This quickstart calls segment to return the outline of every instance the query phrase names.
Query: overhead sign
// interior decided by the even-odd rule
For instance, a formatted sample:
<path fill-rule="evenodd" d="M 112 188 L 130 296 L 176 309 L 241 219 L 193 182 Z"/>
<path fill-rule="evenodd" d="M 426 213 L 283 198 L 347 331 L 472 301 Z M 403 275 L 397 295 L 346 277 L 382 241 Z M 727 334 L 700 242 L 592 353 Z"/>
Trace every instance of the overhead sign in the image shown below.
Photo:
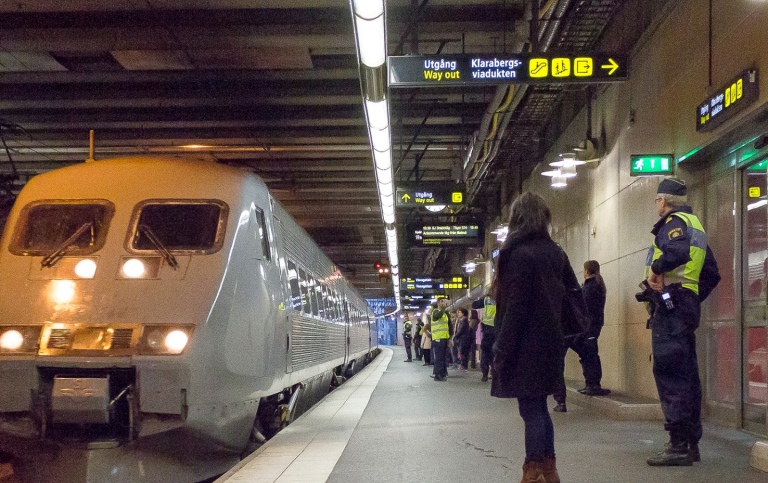
<path fill-rule="evenodd" d="M 493 85 L 512 83 L 549 83 L 553 84 L 572 83 L 589 83 L 622 81 L 628 78 L 628 56 L 599 53 L 578 55 L 543 55 L 527 54 L 476 54 L 393 56 L 388 57 L 389 87 L 409 87 L 470 85 L 487 84 Z"/>
<path fill-rule="evenodd" d="M 446 278 L 416 277 L 412 278 L 405 277 L 401 278 L 401 289 L 405 291 L 424 292 L 441 292 L 448 289 L 464 289 L 468 288 L 468 279 L 464 276 L 454 276 Z"/>
<path fill-rule="evenodd" d="M 696 127 L 697 131 L 707 132 L 717 127 L 758 99 L 759 93 L 759 78 L 757 70 L 745 70 L 725 86 L 721 88 L 696 108 Z"/>
<path fill-rule="evenodd" d="M 413 292 L 401 291 L 401 299 L 406 302 L 413 304 L 429 303 L 432 300 L 447 298 L 447 295 L 443 293 L 437 293 L 431 294 L 419 293 Z"/>
<path fill-rule="evenodd" d="M 462 188 L 453 187 L 449 184 L 443 183 L 423 183 L 414 188 L 402 186 L 398 186 L 396 190 L 396 206 L 401 207 L 413 207 L 439 205 L 462 205 L 465 200 L 465 194 Z"/>
<path fill-rule="evenodd" d="M 647 155 L 631 155 L 630 160 L 630 176 L 644 176 L 665 175 L 672 174 L 674 157 L 670 154 L 649 154 Z"/>
<path fill-rule="evenodd" d="M 407 234 L 409 242 L 413 245 L 429 247 L 440 246 L 475 246 L 483 244 L 483 233 L 479 224 L 459 224 L 446 223 L 442 224 L 431 224 L 411 225 L 407 227 Z"/>

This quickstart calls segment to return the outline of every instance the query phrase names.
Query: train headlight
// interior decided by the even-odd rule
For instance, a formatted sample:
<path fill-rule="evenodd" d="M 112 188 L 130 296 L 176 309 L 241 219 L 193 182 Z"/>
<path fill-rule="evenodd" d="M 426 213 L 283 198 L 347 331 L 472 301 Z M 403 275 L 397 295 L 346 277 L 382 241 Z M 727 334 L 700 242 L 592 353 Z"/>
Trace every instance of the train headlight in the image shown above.
<path fill-rule="evenodd" d="M 37 351 L 42 326 L 0 326 L 0 354 L 5 355 L 28 353 L 36 353 Z"/>
<path fill-rule="evenodd" d="M 184 331 L 178 330 L 174 330 L 169 333 L 165 338 L 164 343 L 167 350 L 172 353 L 175 354 L 181 353 L 187 345 L 189 339 L 187 335 Z"/>
<path fill-rule="evenodd" d="M 96 262 L 92 259 L 83 259 L 78 262 L 75 266 L 74 271 L 77 276 L 84 279 L 92 279 L 95 274 L 97 266 Z"/>
<path fill-rule="evenodd" d="M 76 292 L 75 288 L 76 286 L 74 281 L 67 280 L 52 281 L 53 286 L 52 287 L 51 297 L 54 302 L 58 304 L 66 304 L 71 302 L 74 298 Z"/>
<path fill-rule="evenodd" d="M 141 278 L 145 272 L 145 268 L 144 264 L 141 260 L 133 258 L 135 259 L 129 259 L 124 263 L 122 267 L 122 271 L 125 276 L 129 278 Z"/>
<path fill-rule="evenodd" d="M 20 332 L 16 330 L 12 329 L 4 332 L 0 337 L 0 349 L 12 351 L 18 350 L 23 344 L 24 338 Z"/>
<path fill-rule="evenodd" d="M 185 350 L 187 346 L 194 328 L 190 326 L 145 326 L 143 332 L 139 345 L 139 353 L 145 355 L 176 355 L 180 354 Z"/>

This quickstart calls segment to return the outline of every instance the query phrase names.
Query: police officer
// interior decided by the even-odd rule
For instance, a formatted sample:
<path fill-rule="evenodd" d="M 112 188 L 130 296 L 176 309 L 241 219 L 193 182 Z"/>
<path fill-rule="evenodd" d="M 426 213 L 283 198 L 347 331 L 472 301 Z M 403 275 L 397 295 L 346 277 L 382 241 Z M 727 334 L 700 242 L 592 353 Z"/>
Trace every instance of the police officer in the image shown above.
<path fill-rule="evenodd" d="M 494 325 L 496 313 L 496 303 L 490 295 L 493 289 L 493 286 L 488 294 L 481 299 L 475 301 L 471 304 L 473 309 L 483 309 L 483 316 L 481 322 L 481 332 L 482 336 L 481 341 L 481 362 L 482 382 L 488 381 L 489 371 L 492 371 L 493 355 L 493 348 L 496 338 L 495 326 Z"/>
<path fill-rule="evenodd" d="M 452 334 L 450 320 L 446 308 L 448 303 L 447 299 L 439 299 L 436 306 L 431 315 L 432 347 L 434 351 L 433 368 L 434 381 L 445 381 L 447 376 L 447 364 L 446 357 L 448 348 L 448 344 Z"/>
<path fill-rule="evenodd" d="M 404 322 L 403 331 L 403 337 L 407 358 L 404 362 L 412 362 L 412 351 L 411 347 L 412 343 L 412 323 L 409 315 L 407 315 Z"/>
<path fill-rule="evenodd" d="M 655 239 L 648 256 L 646 269 L 647 283 L 655 292 L 653 310 L 650 321 L 652 333 L 653 372 L 666 422 L 664 427 L 670 434 L 670 440 L 663 451 L 647 460 L 650 466 L 689 466 L 700 459 L 698 443 L 702 436 L 701 415 L 702 394 L 696 352 L 695 332 L 700 321 L 700 304 L 717 284 L 720 278 L 715 260 L 709 247 L 703 226 L 687 204 L 687 189 L 684 181 L 676 178 L 666 178 L 659 184 L 655 204 L 660 218 L 651 231 Z"/>
<path fill-rule="evenodd" d="M 424 324 L 421 319 L 416 318 L 416 324 L 414 327 L 414 336 L 413 340 L 415 353 L 417 362 L 422 360 L 422 352 L 421 345 L 422 335 Z"/>

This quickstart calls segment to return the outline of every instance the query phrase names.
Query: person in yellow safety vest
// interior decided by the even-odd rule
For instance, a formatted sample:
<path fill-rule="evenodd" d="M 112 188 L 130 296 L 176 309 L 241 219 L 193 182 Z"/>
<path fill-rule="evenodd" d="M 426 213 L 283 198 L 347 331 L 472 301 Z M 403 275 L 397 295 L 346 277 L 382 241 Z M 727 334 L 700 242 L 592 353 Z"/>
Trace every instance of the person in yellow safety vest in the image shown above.
<path fill-rule="evenodd" d="M 410 316 L 406 313 L 403 329 L 403 337 L 407 358 L 404 362 L 412 362 L 412 352 L 411 348 L 412 344 L 412 323 L 410 320 Z"/>
<path fill-rule="evenodd" d="M 489 293 L 484 297 L 473 302 L 472 309 L 483 309 L 483 313 L 481 329 L 482 336 L 481 341 L 481 350 L 480 357 L 482 380 L 484 382 L 488 381 L 489 373 L 492 377 L 492 371 L 493 353 L 492 349 L 496 339 L 495 325 L 496 309 L 496 303 L 490 295 L 492 293 L 489 289 Z"/>
<path fill-rule="evenodd" d="M 431 320 L 432 346 L 434 351 L 433 370 L 433 376 L 435 381 L 445 381 L 447 376 L 447 364 L 446 359 L 449 342 L 452 335 L 452 328 L 448 314 L 446 310 L 448 303 L 447 299 L 440 299 L 437 303 L 437 307 L 432 311 Z"/>
<path fill-rule="evenodd" d="M 647 464 L 653 466 L 689 466 L 700 459 L 698 443 L 702 435 L 701 414 L 702 392 L 697 359 L 695 333 L 700 321 L 700 304 L 716 286 L 720 279 L 716 261 L 709 247 L 703 226 L 687 204 L 687 188 L 684 181 L 676 178 L 667 178 L 660 182 L 655 200 L 657 212 L 660 218 L 651 231 L 655 238 L 647 259 L 645 285 L 650 288 L 642 294 L 650 302 L 652 338 L 653 372 L 665 420 L 665 428 L 670 434 L 670 441 L 660 453 L 648 459 Z"/>

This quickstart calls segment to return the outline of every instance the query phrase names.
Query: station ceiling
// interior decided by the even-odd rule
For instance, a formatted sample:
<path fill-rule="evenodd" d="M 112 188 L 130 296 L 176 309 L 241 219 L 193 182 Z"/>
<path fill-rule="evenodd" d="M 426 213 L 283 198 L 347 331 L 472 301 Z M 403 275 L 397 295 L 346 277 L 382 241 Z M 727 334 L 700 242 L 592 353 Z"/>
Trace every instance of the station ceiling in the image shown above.
<path fill-rule="evenodd" d="M 13 192 L 37 173 L 84 161 L 88 156 L 89 130 L 95 130 L 95 159 L 150 153 L 202 157 L 226 164 L 250 168 L 264 179 L 274 195 L 366 297 L 392 296 L 392 285 L 380 283 L 372 265 L 386 258 L 386 245 L 365 118 L 350 5 L 345 0 L 18 0 L 0 3 L 0 131 L 8 152 L 0 151 L 0 175 Z M 585 86 L 548 85 L 519 89 L 505 131 L 497 133 L 495 154 L 482 166 L 464 166 L 473 140 L 503 87 L 488 86 L 389 90 L 395 182 L 438 182 L 466 188 L 473 202 L 461 214 L 487 220 L 499 214 L 505 185 L 517 185 L 547 148 L 547 143 L 586 99 Z M 528 49 L 531 25 L 549 50 L 579 52 L 600 47 L 628 51 L 634 39 L 624 33 L 610 36 L 610 24 L 620 10 L 642 16 L 637 0 L 538 0 L 390 0 L 387 5 L 388 54 L 513 53 Z M 460 250 L 409 248 L 405 242 L 405 223 L 425 216 L 421 212 L 397 210 L 402 275 L 442 275 L 466 255 Z M 543 15 L 531 24 L 530 4 L 539 2 Z"/>

